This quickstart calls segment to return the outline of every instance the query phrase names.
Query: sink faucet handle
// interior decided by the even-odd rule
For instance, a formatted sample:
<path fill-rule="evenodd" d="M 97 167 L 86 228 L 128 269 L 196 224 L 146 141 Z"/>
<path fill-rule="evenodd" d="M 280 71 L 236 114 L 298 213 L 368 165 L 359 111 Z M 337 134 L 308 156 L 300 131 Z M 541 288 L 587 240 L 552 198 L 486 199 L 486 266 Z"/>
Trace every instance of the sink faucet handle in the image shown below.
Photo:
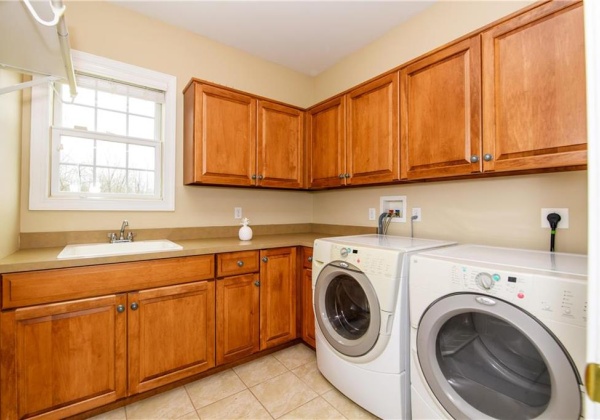
<path fill-rule="evenodd" d="M 132 231 L 129 231 L 127 236 L 127 240 L 131 242 L 133 242 L 134 234 Z"/>
<path fill-rule="evenodd" d="M 107 235 L 111 243 L 116 241 L 117 239 L 117 237 L 115 233 L 110 233 Z"/>

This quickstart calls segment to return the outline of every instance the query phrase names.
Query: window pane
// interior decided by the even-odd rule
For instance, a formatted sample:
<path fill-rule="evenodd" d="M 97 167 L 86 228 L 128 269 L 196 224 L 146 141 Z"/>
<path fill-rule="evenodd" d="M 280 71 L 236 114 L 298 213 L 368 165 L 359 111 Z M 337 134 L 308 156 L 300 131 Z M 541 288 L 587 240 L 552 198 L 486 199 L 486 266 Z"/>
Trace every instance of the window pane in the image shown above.
<path fill-rule="evenodd" d="M 146 171 L 129 171 L 128 178 L 129 193 L 137 194 L 141 194 L 154 195 L 154 173 Z"/>
<path fill-rule="evenodd" d="M 151 140 L 155 139 L 154 120 L 153 118 L 143 117 L 131 115 L 129 117 L 129 136 L 147 139 Z"/>
<path fill-rule="evenodd" d="M 153 101 L 149 101 L 130 97 L 129 100 L 129 111 L 130 113 L 153 117 L 155 116 L 155 111 L 156 105 Z"/>
<path fill-rule="evenodd" d="M 154 170 L 155 168 L 155 148 L 153 147 L 135 145 L 131 144 L 129 147 L 129 168 L 139 169 Z"/>
<path fill-rule="evenodd" d="M 98 101 L 97 106 L 100 108 L 104 108 L 117 111 L 127 111 L 127 97 L 122 95 L 115 94 L 106 92 L 98 91 Z"/>
<path fill-rule="evenodd" d="M 100 186 L 100 191 L 103 193 L 127 193 L 126 182 L 126 171 L 122 169 L 102 168 L 97 168 L 97 180 Z"/>
<path fill-rule="evenodd" d="M 94 140 L 90 139 L 73 137 L 63 136 L 61 138 L 60 159 L 60 163 L 89 164 L 87 165 L 93 164 L 94 158 Z"/>
<path fill-rule="evenodd" d="M 59 167 L 59 185 L 60 191 L 71 192 L 88 192 L 93 181 L 93 171 L 91 167 L 81 165 L 61 164 Z"/>
<path fill-rule="evenodd" d="M 98 126 L 97 131 L 100 132 L 110 133 L 120 135 L 126 135 L 126 119 L 125 114 L 109 111 L 102 110 L 98 110 Z"/>
<path fill-rule="evenodd" d="M 114 168 L 122 168 L 126 167 L 127 157 L 127 148 L 126 144 L 98 140 L 96 146 L 96 164 L 100 166 L 108 166 Z"/>
<path fill-rule="evenodd" d="M 62 127 L 73 128 L 77 127 L 81 128 L 85 128 L 89 131 L 95 131 L 94 114 L 94 108 L 85 107 L 76 105 L 64 104 L 62 108 Z"/>

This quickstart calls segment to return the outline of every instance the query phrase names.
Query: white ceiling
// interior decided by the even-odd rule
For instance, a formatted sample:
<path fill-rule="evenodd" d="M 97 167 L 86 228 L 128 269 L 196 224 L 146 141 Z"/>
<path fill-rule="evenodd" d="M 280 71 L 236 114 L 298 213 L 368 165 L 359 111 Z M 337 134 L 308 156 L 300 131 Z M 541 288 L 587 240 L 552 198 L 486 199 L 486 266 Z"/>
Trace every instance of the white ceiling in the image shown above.
<path fill-rule="evenodd" d="M 247 52 L 253 55 L 308 75 L 315 76 L 333 65 L 344 57 L 360 49 L 433 4 L 437 0 L 409 0 L 381 1 L 373 0 L 351 1 L 343 0 L 321 1 L 299 0 L 264 1 L 242 0 L 201 1 L 155 0 L 110 0 L 114 3 L 145 15 L 189 30 L 219 42 Z"/>

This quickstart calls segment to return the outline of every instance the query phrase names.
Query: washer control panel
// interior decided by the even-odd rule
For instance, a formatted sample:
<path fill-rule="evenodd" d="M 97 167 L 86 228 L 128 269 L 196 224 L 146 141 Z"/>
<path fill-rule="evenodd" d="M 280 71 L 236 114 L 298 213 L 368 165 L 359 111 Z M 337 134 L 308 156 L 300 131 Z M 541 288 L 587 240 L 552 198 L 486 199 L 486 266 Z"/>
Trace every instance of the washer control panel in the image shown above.
<path fill-rule="evenodd" d="M 337 244 L 331 245 L 331 260 L 340 260 L 351 264 L 357 267 L 362 271 L 366 273 L 384 277 L 389 277 L 396 278 L 399 274 L 401 253 L 397 251 L 364 248 L 360 247 L 355 247 Z"/>

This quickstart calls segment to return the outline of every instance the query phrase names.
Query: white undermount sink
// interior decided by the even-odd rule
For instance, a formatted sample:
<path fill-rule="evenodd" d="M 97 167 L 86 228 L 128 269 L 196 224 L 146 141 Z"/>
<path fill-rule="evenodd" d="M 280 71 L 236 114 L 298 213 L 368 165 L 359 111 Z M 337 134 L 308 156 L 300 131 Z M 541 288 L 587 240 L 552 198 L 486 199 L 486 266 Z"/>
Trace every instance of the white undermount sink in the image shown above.
<path fill-rule="evenodd" d="M 168 240 L 150 240 L 146 241 L 125 242 L 115 243 L 103 243 L 67 245 L 60 253 L 57 257 L 58 259 L 81 258 L 85 258 L 122 255 L 146 253 L 157 252 L 174 251 L 183 249 L 183 247 L 175 243 Z"/>

